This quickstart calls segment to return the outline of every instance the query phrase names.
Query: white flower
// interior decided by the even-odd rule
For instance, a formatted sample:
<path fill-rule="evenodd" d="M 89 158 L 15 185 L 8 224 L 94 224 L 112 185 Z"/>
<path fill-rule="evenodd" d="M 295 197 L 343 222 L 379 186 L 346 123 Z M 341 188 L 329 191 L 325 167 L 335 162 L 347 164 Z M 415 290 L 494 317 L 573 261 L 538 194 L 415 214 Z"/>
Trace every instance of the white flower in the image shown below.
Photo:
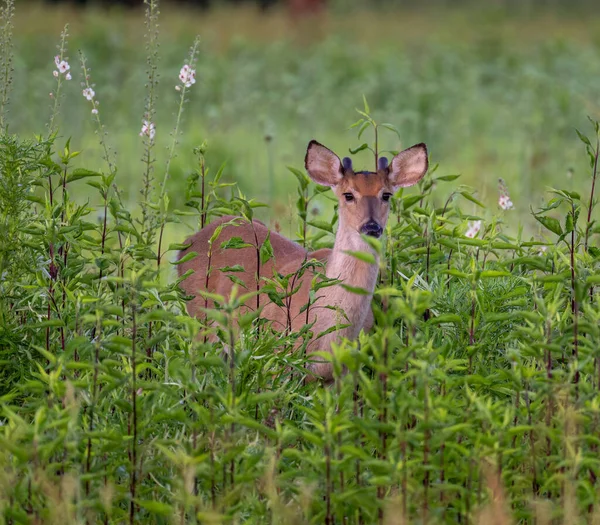
<path fill-rule="evenodd" d="M 540 246 L 538 250 L 538 255 L 543 256 L 546 252 L 547 250 L 547 246 Z"/>
<path fill-rule="evenodd" d="M 196 71 L 186 64 L 180 70 L 179 78 L 183 85 L 188 88 L 196 82 L 195 77 Z"/>
<path fill-rule="evenodd" d="M 507 186 L 504 180 L 501 177 L 499 180 L 499 197 L 498 204 L 501 209 L 505 210 L 514 209 L 514 206 L 509 194 Z"/>
<path fill-rule="evenodd" d="M 87 100 L 92 101 L 95 95 L 95 91 L 91 88 L 87 88 L 83 90 L 83 95 Z"/>
<path fill-rule="evenodd" d="M 465 234 L 465 236 L 469 238 L 473 238 L 476 237 L 481 228 L 481 224 L 482 222 L 483 221 L 480 220 L 476 221 L 472 221 L 474 222 L 469 221 L 468 225 L 468 229 Z"/>
<path fill-rule="evenodd" d="M 498 203 L 500 207 L 504 210 L 514 209 L 514 206 L 508 194 L 504 194 L 506 195 L 500 195 Z"/>
<path fill-rule="evenodd" d="M 71 80 L 72 78 L 70 73 L 67 73 L 65 76 L 66 80 Z"/>
<path fill-rule="evenodd" d="M 179 91 L 181 90 L 181 86 L 177 85 L 176 84 L 175 88 L 178 92 Z"/>
<path fill-rule="evenodd" d="M 154 123 L 144 120 L 143 123 L 141 130 L 139 134 L 141 136 L 148 136 L 152 142 L 153 138 L 154 140 L 155 132 L 155 127 Z"/>
<path fill-rule="evenodd" d="M 54 56 L 54 60 L 57 70 L 53 71 L 53 76 L 58 78 L 59 74 L 66 74 L 67 81 L 72 78 L 68 72 L 70 70 L 70 66 L 68 62 L 64 60 L 61 60 L 60 56 Z"/>
<path fill-rule="evenodd" d="M 95 108 L 91 110 L 91 113 L 95 115 L 99 114 L 98 113 L 98 110 Z"/>
<path fill-rule="evenodd" d="M 56 79 L 59 75 L 59 72 L 56 70 L 53 71 L 53 75 Z"/>

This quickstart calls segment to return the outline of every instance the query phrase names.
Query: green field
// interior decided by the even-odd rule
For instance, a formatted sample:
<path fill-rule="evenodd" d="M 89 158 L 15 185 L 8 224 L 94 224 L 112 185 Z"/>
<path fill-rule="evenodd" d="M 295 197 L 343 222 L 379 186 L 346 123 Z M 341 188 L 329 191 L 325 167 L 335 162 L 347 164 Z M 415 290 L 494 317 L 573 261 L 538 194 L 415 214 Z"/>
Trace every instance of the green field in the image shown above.
<path fill-rule="evenodd" d="M 263 13 L 248 7 L 220 6 L 210 12 L 187 11 L 164 2 L 159 20 L 144 26 L 144 10 L 107 10 L 18 2 L 11 36 L 10 16 L 0 26 L 0 523 L 385 524 L 600 524 L 600 254 L 596 180 L 600 139 L 600 15 L 585 1 L 573 6 L 556 2 L 432 3 L 416 10 L 383 1 L 369 10 L 360 2 L 338 0 L 316 19 L 292 20 L 282 8 Z M 372 127 L 359 136 L 357 108 L 379 124 L 378 149 L 396 151 L 422 141 L 428 143 L 431 170 L 416 187 L 396 192 L 384 237 L 356 258 L 367 262 L 380 253 L 380 275 L 373 302 L 374 328 L 354 341 L 342 340 L 332 348 L 333 385 L 305 381 L 311 325 L 296 332 L 277 332 L 254 308 L 255 297 L 242 287 L 234 297 L 221 298 L 198 319 L 189 317 L 174 267 L 182 241 L 203 222 L 228 214 L 261 219 L 311 249 L 332 245 L 338 216 L 331 193 L 309 183 L 303 168 L 307 144 L 313 137 L 343 156 L 363 143 L 375 147 Z M 256 282 L 272 303 L 284 305 L 294 278 L 290 273 Z M 70 23 L 66 47 L 72 81 L 59 74 L 62 96 L 56 101 L 55 55 L 65 23 Z M 177 77 L 197 34 L 196 84 L 183 89 Z M 139 134 L 149 96 L 157 135 L 153 143 Z M 504 179 L 515 209 L 500 210 L 498 178 Z M 374 155 L 365 147 L 353 157 L 355 167 L 372 168 Z M 270 242 L 254 246 L 261 263 L 270 261 Z M 98 115 L 81 92 L 92 87 Z M 84 52 L 89 79 L 82 75 L 77 50 Z M 215 269 L 237 282 L 235 267 Z"/>
<path fill-rule="evenodd" d="M 318 20 L 293 25 L 282 10 L 264 14 L 248 8 L 189 13 L 163 7 L 157 110 L 157 171 L 161 172 L 178 101 L 174 88 L 179 70 L 196 34 L 201 37 L 196 86 L 191 90 L 173 177 L 178 183 L 195 167 L 191 149 L 207 138 L 211 166 L 228 162 L 223 177 L 238 183 L 246 195 L 273 204 L 278 215 L 294 216 L 288 205 L 294 182 L 285 166 L 302 167 L 305 145 L 314 137 L 342 155 L 358 143 L 349 128 L 365 94 L 377 120 L 394 124 L 400 131 L 401 142 L 390 135 L 383 146 L 396 150 L 420 141 L 427 142 L 433 159 L 445 174 L 463 174 L 461 181 L 473 187 L 482 201 L 494 211 L 499 177 L 506 179 L 518 212 L 510 216 L 514 232 L 521 222 L 533 232 L 529 206 L 541 204 L 547 187 L 579 188 L 589 177 L 586 160 L 574 130 L 586 128 L 587 116 L 600 116 L 600 97 L 597 81 L 600 75 L 600 17 L 593 11 L 564 12 L 538 9 L 526 13 L 491 7 L 378 12 L 339 9 Z M 141 180 L 143 143 L 138 135 L 144 110 L 145 56 L 142 12 L 53 10 L 26 3 L 17 13 L 15 91 L 12 97 L 11 130 L 26 134 L 40 133 L 50 114 L 48 94 L 54 87 L 52 52 L 65 22 L 70 22 L 70 52 L 75 78 L 66 88 L 60 130 L 62 138 L 73 137 L 73 146 L 86 152 L 86 162 L 102 166 L 88 107 L 80 93 L 76 49 L 87 54 L 110 143 L 118 154 L 119 185 L 134 203 Z M 365 152 L 355 163 L 368 163 Z"/>

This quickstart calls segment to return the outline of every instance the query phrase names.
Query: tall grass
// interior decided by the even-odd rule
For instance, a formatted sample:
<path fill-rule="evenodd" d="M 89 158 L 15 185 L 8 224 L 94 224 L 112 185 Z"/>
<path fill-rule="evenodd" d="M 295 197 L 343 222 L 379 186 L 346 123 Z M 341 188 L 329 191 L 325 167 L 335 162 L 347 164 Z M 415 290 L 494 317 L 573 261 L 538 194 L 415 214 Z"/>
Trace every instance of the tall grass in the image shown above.
<path fill-rule="evenodd" d="M 220 167 L 223 154 L 210 141 L 197 147 L 195 160 L 182 140 L 178 161 L 193 173 L 179 181 L 167 166 L 165 191 L 151 183 L 160 163 L 153 162 L 147 134 L 142 167 L 130 172 L 128 155 L 113 156 L 110 144 L 120 144 L 120 133 L 103 135 L 122 116 L 102 97 L 111 87 L 85 48 L 84 83 L 95 90 L 94 106 L 77 94 L 87 120 L 93 117 L 106 158 L 103 164 L 65 139 L 73 116 L 60 115 L 61 132 L 44 140 L 3 133 L 0 139 L 0 512 L 3 522 L 354 523 L 589 523 L 599 519 L 598 454 L 600 363 L 599 257 L 595 202 L 599 129 L 595 120 L 576 136 L 580 187 L 534 192 L 544 203 L 532 206 L 531 220 L 540 226 L 534 235 L 515 230 L 517 211 L 498 209 L 496 193 L 489 207 L 445 165 L 434 164 L 415 192 L 397 192 L 384 241 L 373 244 L 381 253 L 381 281 L 374 300 L 375 328 L 355 341 L 341 341 L 332 354 L 336 381 L 329 387 L 303 381 L 310 324 L 297 333 L 278 332 L 257 314 L 254 290 L 239 288 L 228 298 L 209 296 L 216 304 L 201 320 L 188 317 L 179 281 L 163 277 L 159 260 L 172 266 L 182 245 L 158 240 L 165 223 L 202 225 L 225 213 L 251 218 L 262 205 L 231 181 L 236 171 Z M 291 166 L 298 184 L 299 239 L 309 248 L 332 245 L 336 211 L 313 209 L 328 194 L 311 187 L 302 171 Z M 420 126 L 435 140 L 445 132 L 428 127 L 449 101 L 432 89 L 413 126 L 390 110 L 404 144 Z M 380 125 L 375 146 L 368 130 L 344 143 L 366 154 L 363 142 L 379 153 L 399 142 Z M 258 283 L 272 301 L 286 306 L 291 277 L 277 275 Z M 142 173 L 145 191 L 138 207 L 123 197 L 131 173 Z M 183 123 L 208 96 L 196 86 L 191 92 Z M 150 76 L 148 96 L 136 117 L 153 115 L 155 81 Z M 157 2 L 149 3 L 149 57 L 153 55 Z M 213 65 L 201 51 L 197 68 L 206 82 Z M 350 87 L 359 93 L 350 61 L 341 66 Z M 522 187 L 507 183 L 513 201 L 522 207 Z M 341 82 L 334 71 L 314 87 Z M 302 92 L 277 106 L 284 115 Z M 252 50 L 238 50 L 251 70 Z M 319 45 L 332 47 L 344 57 L 343 46 L 330 41 Z M 379 121 L 366 106 L 363 117 L 373 124 Z M 246 95 L 258 89 L 249 74 Z M 220 270 L 236 282 L 234 266 Z M 316 108 L 307 102 L 305 124 Z M 348 126 L 352 116 L 348 109 L 341 120 Z M 377 106 L 387 111 L 383 92 Z M 218 117 L 227 121 L 225 106 Z"/>

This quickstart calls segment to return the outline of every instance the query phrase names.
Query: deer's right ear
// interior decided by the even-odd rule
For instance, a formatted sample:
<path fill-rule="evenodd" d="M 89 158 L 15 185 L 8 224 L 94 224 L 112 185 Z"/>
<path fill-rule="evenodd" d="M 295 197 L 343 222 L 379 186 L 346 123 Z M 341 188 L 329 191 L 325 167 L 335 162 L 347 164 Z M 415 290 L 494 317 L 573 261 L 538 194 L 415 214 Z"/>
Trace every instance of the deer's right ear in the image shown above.
<path fill-rule="evenodd" d="M 338 156 L 330 150 L 313 139 L 308 146 L 305 161 L 305 167 L 309 175 L 314 182 L 320 185 L 332 187 L 339 183 L 343 177 L 342 165 Z"/>

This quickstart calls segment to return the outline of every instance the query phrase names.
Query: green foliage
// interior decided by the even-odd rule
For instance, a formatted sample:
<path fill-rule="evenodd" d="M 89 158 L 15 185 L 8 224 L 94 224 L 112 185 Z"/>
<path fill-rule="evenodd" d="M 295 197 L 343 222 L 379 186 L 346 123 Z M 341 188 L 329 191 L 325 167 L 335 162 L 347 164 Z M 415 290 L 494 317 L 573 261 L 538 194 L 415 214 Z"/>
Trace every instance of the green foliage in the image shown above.
<path fill-rule="evenodd" d="M 90 204 L 78 205 L 69 200 L 70 187 L 98 179 L 98 202 L 103 205 L 107 176 L 69 167 L 69 145 L 55 164 L 52 142 L 25 142 L 5 135 L 1 144 L 3 223 L 0 347 L 2 363 L 2 503 L 5 519 L 127 520 L 159 522 L 180 517 L 186 521 L 270 520 L 371 522 L 395 505 L 408 520 L 425 515 L 430 521 L 453 522 L 478 515 L 498 483 L 505 488 L 505 503 L 516 519 L 533 519 L 532 499 L 547 498 L 559 513 L 570 504 L 564 498 L 568 486 L 582 519 L 599 504 L 594 484 L 600 468 L 597 460 L 599 329 L 597 258 L 581 248 L 586 229 L 577 221 L 579 196 L 562 190 L 535 216 L 541 218 L 565 208 L 567 220 L 556 233 L 562 240 L 541 253 L 540 242 L 509 237 L 497 219 L 472 240 L 461 235 L 464 214 L 456 202 L 435 210 L 432 184 L 422 183 L 419 206 L 405 207 L 407 195 L 396 194 L 384 249 L 381 286 L 376 293 L 374 330 L 356 342 L 342 341 L 333 354 L 336 381 L 332 388 L 302 381 L 305 358 L 292 350 L 309 332 L 281 334 L 243 306 L 254 304 L 255 292 L 219 299 L 205 320 L 188 318 L 177 283 L 164 283 L 138 223 L 118 201 L 110 203 L 108 221 L 94 221 Z M 217 172 L 204 207 L 194 198 L 202 177 L 190 177 L 188 207 L 195 215 L 248 212 L 253 208 L 243 199 L 223 200 Z M 286 284 L 264 283 L 271 299 L 285 307 Z M 269 241 L 258 247 L 263 264 L 272 256 Z M 226 246 L 233 251 L 243 246 L 234 236 Z M 221 268 L 233 276 L 241 267 Z M 301 193 L 310 190 L 299 176 Z"/>
<path fill-rule="evenodd" d="M 304 382 L 311 324 L 297 332 L 272 326 L 261 317 L 260 291 L 283 309 L 298 290 L 297 278 L 310 270 L 322 272 L 322 264 L 308 261 L 295 273 L 257 279 L 255 290 L 236 287 L 229 297 L 198 290 L 205 307 L 198 319 L 188 317 L 179 279 L 165 279 L 165 266 L 177 267 L 176 252 L 188 246 L 163 240 L 164 225 L 188 222 L 200 228 L 220 216 L 234 215 L 229 224 L 250 222 L 261 205 L 224 178 L 227 167 L 211 172 L 212 149 L 204 142 L 196 148 L 197 170 L 188 176 L 176 207 L 169 206 L 169 165 L 158 193 L 153 185 L 156 169 L 150 140 L 146 142 L 142 198 L 139 209 L 123 201 L 119 177 L 104 136 L 100 138 L 109 172 L 99 170 L 56 136 L 30 141 L 3 133 L 0 137 L 0 515 L 2 522 L 259 523 L 491 522 L 541 522 L 549 515 L 569 523 L 589 523 L 599 513 L 600 335 L 598 231 L 594 218 L 599 128 L 593 121 L 593 140 L 579 133 L 588 157 L 592 182 L 588 200 L 571 189 L 552 190 L 550 201 L 532 214 L 546 230 L 543 238 L 507 233 L 511 210 L 494 214 L 482 224 L 467 211 L 485 207 L 467 186 L 454 187 L 457 175 L 435 175 L 435 165 L 411 195 L 402 190 L 391 199 L 391 216 L 384 239 L 370 244 L 381 256 L 380 280 L 373 303 L 375 326 L 356 341 L 341 341 L 319 357 L 332 360 L 335 383 Z M 329 196 L 327 189 L 312 186 L 303 171 L 290 167 L 298 182 L 299 239 L 309 250 L 331 244 L 337 217 L 309 220 L 313 199 Z M 217 270 L 240 285 L 237 249 L 252 248 L 262 266 L 274 256 L 270 237 L 255 245 L 237 237 L 219 240 L 222 224 L 209 241 L 208 257 L 216 246 L 232 250 L 232 264 Z M 375 133 L 364 149 L 379 155 L 380 132 L 398 133 L 394 125 L 376 122 L 365 97 L 356 134 Z M 328 286 L 340 284 L 338 280 L 314 279 L 306 311 Z M 155 113 L 154 76 L 146 100 L 145 117 Z M 173 158 L 185 99 L 182 95 L 169 161 Z M 149 41 L 149 75 L 156 69 L 156 40 Z M 156 3 L 150 1 L 149 31 L 157 31 Z M 371 253 L 351 252 L 357 259 L 373 262 Z M 84 187 L 88 201 L 75 200 Z"/>

